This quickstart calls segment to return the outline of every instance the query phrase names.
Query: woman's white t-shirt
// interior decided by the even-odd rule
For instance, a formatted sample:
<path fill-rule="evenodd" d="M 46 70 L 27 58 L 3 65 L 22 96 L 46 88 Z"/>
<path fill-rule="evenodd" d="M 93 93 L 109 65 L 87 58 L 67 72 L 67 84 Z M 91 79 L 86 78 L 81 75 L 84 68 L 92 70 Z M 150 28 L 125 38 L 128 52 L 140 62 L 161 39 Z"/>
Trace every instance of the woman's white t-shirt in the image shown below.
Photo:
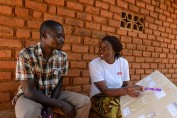
<path fill-rule="evenodd" d="M 121 88 L 123 84 L 123 81 L 128 81 L 130 80 L 129 73 L 129 68 L 128 61 L 125 59 L 121 57 L 115 60 L 116 61 L 112 64 L 109 64 L 103 60 L 99 57 L 93 60 L 89 63 L 89 71 L 91 79 L 91 90 L 90 95 L 91 97 L 99 93 L 101 93 L 100 92 L 96 86 L 95 86 L 94 82 L 105 81 L 109 89 L 110 88 Z"/>

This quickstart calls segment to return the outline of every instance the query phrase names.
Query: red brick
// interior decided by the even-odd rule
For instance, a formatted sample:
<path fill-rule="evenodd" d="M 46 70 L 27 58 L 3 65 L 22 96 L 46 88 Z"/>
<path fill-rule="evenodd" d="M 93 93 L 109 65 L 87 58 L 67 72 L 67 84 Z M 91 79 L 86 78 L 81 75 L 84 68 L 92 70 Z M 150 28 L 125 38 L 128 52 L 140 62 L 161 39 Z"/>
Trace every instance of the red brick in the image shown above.
<path fill-rule="evenodd" d="M 148 40 L 143 40 L 143 44 L 147 45 L 151 45 L 152 41 Z"/>
<path fill-rule="evenodd" d="M 158 30 L 161 32 L 165 32 L 165 28 L 160 26 L 158 26 Z"/>
<path fill-rule="evenodd" d="M 116 6 L 110 5 L 110 11 L 113 12 L 120 14 L 122 10 L 121 9 L 121 8 Z"/>
<path fill-rule="evenodd" d="M 148 35 L 148 39 L 153 40 L 157 39 L 156 38 L 155 35 Z"/>
<path fill-rule="evenodd" d="M 142 56 L 142 51 L 133 50 L 133 55 L 136 56 Z"/>
<path fill-rule="evenodd" d="M 101 16 L 107 17 L 107 18 L 111 19 L 113 17 L 113 13 L 105 10 L 101 10 Z"/>
<path fill-rule="evenodd" d="M 157 25 L 149 23 L 149 28 L 152 29 L 157 30 Z"/>
<path fill-rule="evenodd" d="M 16 6 L 22 6 L 22 0 L 0 0 L 0 4 L 4 4 Z"/>
<path fill-rule="evenodd" d="M 83 54 L 83 60 L 89 60 L 90 61 L 97 57 L 97 55 L 93 54 Z"/>
<path fill-rule="evenodd" d="M 166 22 L 163 22 L 163 26 L 168 27 L 170 26 L 170 23 Z"/>
<path fill-rule="evenodd" d="M 17 37 L 22 38 L 29 38 L 30 36 L 30 31 L 29 30 L 21 29 L 17 29 L 16 34 Z"/>
<path fill-rule="evenodd" d="M 47 11 L 47 5 L 42 3 L 37 2 L 29 0 L 26 0 L 25 3 L 25 7 L 35 10 L 44 11 L 42 12 Z"/>
<path fill-rule="evenodd" d="M 86 28 L 90 28 L 96 30 L 100 30 L 101 27 L 100 24 L 95 23 L 91 22 L 86 22 L 85 26 Z"/>
<path fill-rule="evenodd" d="M 143 39 L 147 39 L 147 34 L 144 34 L 140 33 L 139 32 L 138 37 Z"/>
<path fill-rule="evenodd" d="M 160 32 L 158 31 L 153 31 L 153 34 L 157 36 L 160 36 Z"/>
<path fill-rule="evenodd" d="M 0 102 L 5 102 L 10 101 L 10 93 L 0 93 Z"/>
<path fill-rule="evenodd" d="M 144 70 L 142 69 L 136 69 L 136 73 L 137 75 L 141 75 L 144 74 Z"/>
<path fill-rule="evenodd" d="M 57 7 L 57 14 L 60 15 L 72 17 L 75 17 L 75 11 L 67 9 L 68 8 Z"/>
<path fill-rule="evenodd" d="M 152 43 L 153 46 L 158 46 L 156 47 L 160 46 L 160 43 L 155 41 L 154 41 Z"/>
<path fill-rule="evenodd" d="M 156 58 L 154 57 L 161 57 L 159 55 L 161 54 L 152 52 L 152 57 Z"/>
<path fill-rule="evenodd" d="M 64 86 L 69 85 L 70 81 L 68 77 L 65 77 L 63 80 L 62 85 Z"/>
<path fill-rule="evenodd" d="M 165 48 L 161 49 L 164 51 L 161 52 L 168 53 L 169 53 L 169 49 Z M 169 58 L 169 57 L 168 56 L 168 58 Z"/>
<path fill-rule="evenodd" d="M 177 15 L 176 14 L 172 14 L 171 12 L 171 18 L 176 19 L 177 17 Z"/>
<path fill-rule="evenodd" d="M 8 26 L 17 27 L 23 27 L 24 25 L 24 20 L 22 19 L 12 17 L 0 16 L 0 24 Z M 8 21 L 8 22 L 7 23 L 7 21 Z"/>
<path fill-rule="evenodd" d="M 142 64 L 142 68 L 148 68 L 146 69 L 150 68 L 150 64 L 144 63 Z"/>
<path fill-rule="evenodd" d="M 117 32 L 117 34 L 122 35 L 127 35 L 127 31 L 125 30 L 118 29 Z"/>
<path fill-rule="evenodd" d="M 147 16 L 145 18 L 147 19 L 145 20 L 151 23 L 154 23 L 155 19 L 151 17 Z"/>
<path fill-rule="evenodd" d="M 132 42 L 132 38 L 130 37 L 125 36 L 121 36 L 121 41 L 123 42 L 127 42 L 131 43 Z"/>
<path fill-rule="evenodd" d="M 67 1 L 67 6 L 68 8 L 82 11 L 83 9 L 83 5 L 76 2 Z"/>
<path fill-rule="evenodd" d="M 87 45 L 91 45 L 89 46 L 94 45 L 99 45 L 99 41 L 101 40 L 98 39 L 85 37 L 84 40 L 84 44 Z"/>
<path fill-rule="evenodd" d="M 12 55 L 11 51 L 12 50 L 0 50 L 0 58 L 11 58 L 11 53 Z M 0 80 L 1 78 L 1 77 L 0 75 Z M 0 73 L 1 74 L 1 71 Z"/>
<path fill-rule="evenodd" d="M 74 78 L 73 80 L 73 84 L 76 85 L 80 85 L 89 84 L 90 81 L 89 78 Z"/>
<path fill-rule="evenodd" d="M 164 37 L 168 37 L 168 33 L 161 33 L 161 36 Z"/>
<path fill-rule="evenodd" d="M 166 16 L 161 14 L 159 14 L 159 19 L 165 21 L 166 20 Z"/>
<path fill-rule="evenodd" d="M 80 36 L 66 35 L 65 37 L 65 41 L 66 43 L 75 44 L 80 44 L 81 42 L 81 37 Z"/>
<path fill-rule="evenodd" d="M 162 21 L 160 20 L 155 19 L 155 24 L 162 26 Z"/>
<path fill-rule="evenodd" d="M 69 25 L 71 25 L 83 27 L 83 20 L 80 20 L 71 18 L 67 18 L 66 20 L 65 18 L 65 23 Z"/>
<path fill-rule="evenodd" d="M 156 49 L 152 46 L 147 46 L 146 51 L 149 51 L 154 52 L 154 49 Z"/>
<path fill-rule="evenodd" d="M 67 55 L 69 60 L 81 60 L 81 53 L 69 53 L 68 51 Z"/>
<path fill-rule="evenodd" d="M 11 72 L 0 72 L 0 81 L 5 80 L 11 80 L 12 75 Z"/>
<path fill-rule="evenodd" d="M 62 50 L 67 51 L 71 51 L 71 46 L 67 44 L 65 44 L 62 48 Z"/>
<path fill-rule="evenodd" d="M 131 67 L 132 68 L 140 69 L 141 68 L 141 64 L 135 63 L 133 63 Z"/>
<path fill-rule="evenodd" d="M 64 6 L 64 0 L 45 0 L 43 1 L 49 4 L 58 5 Z"/>
<path fill-rule="evenodd" d="M 113 5 L 115 5 L 115 0 L 103 0 L 103 2 L 105 2 L 109 3 Z"/>
<path fill-rule="evenodd" d="M 115 28 L 113 27 L 102 25 L 102 31 L 115 33 Z"/>
<path fill-rule="evenodd" d="M 0 38 L 0 46 L 3 47 L 8 47 L 13 48 L 11 47 L 20 48 L 22 47 L 22 44 L 20 40 L 18 40 L 6 39 Z"/>
<path fill-rule="evenodd" d="M 120 27 L 120 22 L 116 20 L 109 20 L 109 25 L 115 27 Z"/>
<path fill-rule="evenodd" d="M 38 19 L 42 18 L 42 12 L 37 11 L 33 11 L 33 16 L 34 18 L 38 18 Z"/>
<path fill-rule="evenodd" d="M 39 40 L 40 39 L 40 35 L 39 31 L 33 31 L 32 34 L 32 39 L 36 39 Z"/>
<path fill-rule="evenodd" d="M 88 52 L 88 46 L 82 46 L 76 45 L 72 45 L 72 51 L 75 52 Z"/>
<path fill-rule="evenodd" d="M 19 83 L 20 82 L 14 81 L 12 82 L 0 82 L 0 92 L 5 92 L 14 91 L 18 89 Z"/>
<path fill-rule="evenodd" d="M 57 12 L 57 10 L 56 6 L 54 6 L 50 5 L 49 8 L 48 12 L 54 14 L 58 13 Z"/>
<path fill-rule="evenodd" d="M 68 76 L 71 77 L 69 76 L 75 77 L 79 77 L 80 75 L 80 70 L 78 69 L 69 69 L 68 75 L 66 76 Z"/>
<path fill-rule="evenodd" d="M 90 85 L 83 85 L 83 91 L 88 92 L 90 92 Z"/>
<path fill-rule="evenodd" d="M 145 52 L 144 50 L 143 55 L 145 57 L 151 57 L 151 52 Z"/>
<path fill-rule="evenodd" d="M 164 11 L 164 13 L 165 15 L 170 17 L 170 14 L 172 14 L 168 11 Z"/>
<path fill-rule="evenodd" d="M 139 13 L 140 10 L 138 9 L 140 8 L 134 5 L 130 4 L 129 5 L 129 10 Z"/>
<path fill-rule="evenodd" d="M 25 8 L 17 7 L 15 7 L 15 14 L 17 17 L 24 18 L 28 18 L 29 16 L 29 10 Z"/>
<path fill-rule="evenodd" d="M 75 34 L 83 36 L 91 36 L 91 31 L 84 28 L 79 28 L 75 29 L 74 35 Z"/>
<path fill-rule="evenodd" d="M 16 65 L 16 61 L 0 61 L 0 66 L 1 64 L 0 68 L 3 69 L 15 69 Z"/>
<path fill-rule="evenodd" d="M 78 68 L 82 69 L 86 68 L 86 62 L 84 61 L 71 61 L 70 64 L 70 68 Z"/>
<path fill-rule="evenodd" d="M 110 5 L 104 2 L 96 1 L 96 7 L 98 7 L 108 10 L 109 6 Z"/>
<path fill-rule="evenodd" d="M 150 65 L 151 68 L 155 68 L 156 69 L 158 64 L 153 63 L 151 64 Z"/>
<path fill-rule="evenodd" d="M 141 2 L 138 2 L 137 0 L 136 5 L 140 7 L 145 8 L 145 3 Z"/>
<path fill-rule="evenodd" d="M 135 4 L 135 0 L 123 0 L 130 3 Z"/>
<path fill-rule="evenodd" d="M 132 50 L 130 50 L 124 49 L 123 51 L 122 49 L 122 54 L 125 55 L 131 55 L 131 57 L 133 53 Z"/>
<path fill-rule="evenodd" d="M 133 41 L 132 39 L 133 43 L 138 44 L 142 44 L 142 39 L 138 38 L 133 38 Z"/>
<path fill-rule="evenodd" d="M 74 27 L 69 25 L 64 25 L 66 24 L 63 25 L 64 29 L 65 35 L 68 34 L 72 34 L 74 31 Z"/>
<path fill-rule="evenodd" d="M 119 0 L 117 0 L 117 5 L 120 7 L 122 7 L 126 9 L 128 8 L 128 6 L 127 2 Z"/>
<path fill-rule="evenodd" d="M 175 28 L 177 27 L 176 24 L 170 24 L 170 28 L 176 29 Z"/>
<path fill-rule="evenodd" d="M 161 9 L 166 10 L 167 10 L 167 5 L 161 3 L 160 6 Z"/>
<path fill-rule="evenodd" d="M 97 14 L 98 15 L 100 11 L 100 8 L 96 8 L 91 6 L 86 6 L 85 11 L 92 14 Z"/>
<path fill-rule="evenodd" d="M 168 6 L 168 11 L 171 11 L 169 12 L 174 13 L 175 9 L 170 6 Z"/>
<path fill-rule="evenodd" d="M 92 15 L 88 13 L 81 12 L 77 12 L 77 18 L 84 20 L 86 20 L 91 21 L 92 19 Z"/>
<path fill-rule="evenodd" d="M 93 5 L 94 1 L 92 0 L 78 0 L 78 2 L 88 4 Z"/>
<path fill-rule="evenodd" d="M 81 86 L 77 85 L 79 86 L 68 86 L 64 88 L 64 90 L 69 91 L 77 92 L 81 92 L 82 90 Z"/>
<path fill-rule="evenodd" d="M 154 11 L 154 6 L 152 6 L 148 4 L 146 4 L 146 9 L 152 11 Z"/>
<path fill-rule="evenodd" d="M 95 31 L 92 32 L 92 37 L 96 38 L 100 38 L 100 39 L 104 37 L 106 34 L 105 32 Z"/>
<path fill-rule="evenodd" d="M 103 17 L 97 16 L 93 16 L 93 21 L 98 23 L 105 24 L 107 23 L 107 19 Z"/>
<path fill-rule="evenodd" d="M 13 29 L 7 27 L 1 26 L 0 27 L 0 36 L 2 36 L 7 37 L 5 36 L 9 37 L 13 36 Z"/>
<path fill-rule="evenodd" d="M 149 11 L 145 9 L 141 8 L 143 9 L 140 9 L 140 13 L 145 15 L 149 15 Z"/>
<path fill-rule="evenodd" d="M 136 48 L 136 44 L 126 44 L 126 49 L 131 49 L 135 50 Z"/>
<path fill-rule="evenodd" d="M 59 16 L 45 13 L 44 16 L 44 20 L 54 20 L 62 24 L 63 24 L 63 18 Z"/>
<path fill-rule="evenodd" d="M 155 52 L 162 52 L 162 48 L 160 47 L 155 47 Z"/>
<path fill-rule="evenodd" d="M 155 7 L 155 12 L 163 14 L 163 10 L 158 7 Z"/>
<path fill-rule="evenodd" d="M 174 19 L 170 18 L 167 17 L 166 21 L 169 22 L 173 23 L 172 22 L 174 21 L 172 20 Z"/>
<path fill-rule="evenodd" d="M 39 29 L 41 24 L 43 23 L 39 21 L 29 20 L 27 20 L 27 27 L 30 28 Z"/>
<path fill-rule="evenodd" d="M 4 6 L 0 5 L 0 14 L 11 15 L 12 13 L 12 7 L 6 6 Z"/>
<path fill-rule="evenodd" d="M 137 32 L 129 31 L 128 32 L 128 36 L 137 37 L 138 32 L 137 34 Z"/>

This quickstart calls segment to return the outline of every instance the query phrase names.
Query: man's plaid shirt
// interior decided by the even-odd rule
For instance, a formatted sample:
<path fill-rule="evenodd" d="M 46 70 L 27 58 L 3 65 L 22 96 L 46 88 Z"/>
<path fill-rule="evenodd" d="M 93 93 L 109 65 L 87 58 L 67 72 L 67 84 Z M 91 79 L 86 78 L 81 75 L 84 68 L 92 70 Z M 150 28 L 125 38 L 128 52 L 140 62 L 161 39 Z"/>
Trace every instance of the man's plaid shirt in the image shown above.
<path fill-rule="evenodd" d="M 39 42 L 38 44 L 31 46 L 20 51 L 19 55 L 18 56 L 16 68 L 16 80 L 26 80 L 33 79 L 35 83 L 35 84 L 34 88 L 47 95 L 48 96 L 52 95 L 51 94 L 51 91 L 55 88 L 58 83 L 61 76 L 66 75 L 68 70 L 68 66 L 67 55 L 62 51 L 54 50 L 50 58 L 49 58 L 47 62 L 43 57 L 42 50 Z M 23 92 L 24 91 L 20 89 L 19 91 Z"/>

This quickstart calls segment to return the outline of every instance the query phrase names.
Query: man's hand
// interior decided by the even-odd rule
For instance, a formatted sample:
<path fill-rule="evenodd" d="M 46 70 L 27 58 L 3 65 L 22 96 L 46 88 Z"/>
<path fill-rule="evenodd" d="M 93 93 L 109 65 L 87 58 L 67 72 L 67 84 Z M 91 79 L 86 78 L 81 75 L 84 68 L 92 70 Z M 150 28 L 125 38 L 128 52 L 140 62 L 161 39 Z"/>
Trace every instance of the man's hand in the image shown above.
<path fill-rule="evenodd" d="M 47 109 L 47 114 L 48 112 L 47 117 L 48 118 L 54 118 L 54 115 L 53 108 L 49 107 Z"/>
<path fill-rule="evenodd" d="M 64 101 L 63 100 L 61 108 L 64 113 L 65 113 L 66 117 L 67 118 L 71 118 L 75 117 L 76 113 L 76 112 L 73 106 L 70 104 Z"/>
<path fill-rule="evenodd" d="M 136 97 L 140 96 L 140 92 L 143 92 L 143 86 L 135 85 L 131 85 L 126 87 L 127 93 L 128 95 L 132 97 Z"/>

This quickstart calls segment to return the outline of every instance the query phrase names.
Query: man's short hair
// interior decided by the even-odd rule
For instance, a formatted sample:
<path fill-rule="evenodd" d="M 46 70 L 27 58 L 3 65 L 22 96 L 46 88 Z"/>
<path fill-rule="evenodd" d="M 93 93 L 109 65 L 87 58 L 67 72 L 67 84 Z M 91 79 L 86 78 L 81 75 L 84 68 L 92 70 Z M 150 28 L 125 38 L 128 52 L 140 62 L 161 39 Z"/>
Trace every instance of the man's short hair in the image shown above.
<path fill-rule="evenodd" d="M 63 28 L 62 24 L 61 24 L 58 22 L 51 20 L 47 20 L 43 22 L 40 27 L 40 34 L 43 33 L 43 32 L 48 30 L 55 31 L 57 30 L 57 26 L 61 26 Z"/>

